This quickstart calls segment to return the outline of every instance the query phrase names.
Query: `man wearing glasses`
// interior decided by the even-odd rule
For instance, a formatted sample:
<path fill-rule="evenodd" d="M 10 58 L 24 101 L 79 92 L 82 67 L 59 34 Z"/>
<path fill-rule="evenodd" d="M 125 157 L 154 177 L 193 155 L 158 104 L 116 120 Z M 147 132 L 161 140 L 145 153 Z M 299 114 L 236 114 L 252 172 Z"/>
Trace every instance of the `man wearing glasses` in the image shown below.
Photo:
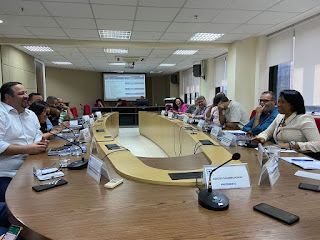
<path fill-rule="evenodd" d="M 276 107 L 275 108 L 276 102 L 276 95 L 271 91 L 266 91 L 261 94 L 259 101 L 259 106 L 255 109 L 256 113 L 255 117 L 251 119 L 251 121 L 243 127 L 243 131 L 245 131 L 254 136 L 259 134 L 261 132 L 268 128 L 270 124 L 271 124 L 278 114 L 278 111 Z"/>

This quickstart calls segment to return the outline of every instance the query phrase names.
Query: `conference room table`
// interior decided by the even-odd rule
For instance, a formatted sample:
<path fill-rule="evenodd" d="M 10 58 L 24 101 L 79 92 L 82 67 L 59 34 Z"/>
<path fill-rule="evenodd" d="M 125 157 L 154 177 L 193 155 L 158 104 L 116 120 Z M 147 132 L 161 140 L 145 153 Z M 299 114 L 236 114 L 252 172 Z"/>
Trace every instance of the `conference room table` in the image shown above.
<path fill-rule="evenodd" d="M 258 185 L 261 169 L 256 156 L 257 150 L 240 147 L 223 147 L 232 154 L 237 152 L 241 154 L 241 162 L 247 163 L 251 184 L 251 188 L 220 190 L 229 198 L 230 204 L 229 209 L 225 211 L 213 211 L 202 208 L 198 203 L 197 186 L 186 186 L 150 183 L 133 179 L 122 174 L 109 159 L 109 156 L 124 156 L 122 152 L 112 154 L 106 157 L 103 147 L 99 144 L 99 153 L 94 154 L 106 163 L 110 178 L 124 178 L 123 184 L 113 189 L 105 189 L 104 184 L 109 181 L 103 177 L 100 183 L 95 182 L 87 173 L 86 169 L 80 170 L 63 170 L 68 184 L 41 192 L 32 191 L 32 187 L 40 183 L 33 174 L 33 167 L 38 168 L 47 167 L 58 161 L 58 157 L 52 156 L 48 157 L 46 153 L 29 156 L 11 182 L 6 193 L 6 200 L 10 216 L 10 221 L 24 227 L 22 234 L 26 240 L 51 239 L 57 240 L 118 239 L 270 239 L 320 239 L 320 202 L 319 193 L 297 188 L 300 182 L 315 184 L 319 185 L 319 181 L 295 176 L 295 172 L 302 169 L 279 159 L 280 177 L 272 188 L 266 183 Z M 153 168 L 176 170 L 185 170 L 199 168 L 210 163 L 206 157 L 205 151 L 200 151 L 195 154 L 171 156 L 167 158 L 139 158 L 144 164 Z M 253 210 L 253 206 L 264 202 L 299 216 L 301 220 L 290 226 L 259 213 Z M 62 146 L 64 140 L 52 140 L 49 147 Z M 303 154 L 284 154 L 280 156 L 299 156 Z M 153 115 L 149 118 L 165 118 L 158 115 Z M 119 126 L 112 121 L 113 129 Z M 319 169 L 314 171 L 316 173 L 320 173 Z M 115 129 L 113 135 L 118 134 Z M 91 141 L 87 141 L 88 148 Z"/>

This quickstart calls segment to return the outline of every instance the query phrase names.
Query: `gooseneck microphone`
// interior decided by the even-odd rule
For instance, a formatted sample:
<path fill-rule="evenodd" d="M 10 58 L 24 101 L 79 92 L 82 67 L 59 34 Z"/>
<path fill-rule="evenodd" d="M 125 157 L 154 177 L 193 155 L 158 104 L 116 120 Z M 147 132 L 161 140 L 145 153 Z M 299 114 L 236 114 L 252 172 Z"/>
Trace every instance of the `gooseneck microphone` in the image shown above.
<path fill-rule="evenodd" d="M 50 133 L 50 134 L 62 139 L 70 143 L 70 144 L 78 146 L 81 150 L 82 154 L 82 158 L 81 160 L 70 163 L 67 167 L 69 170 L 78 170 L 86 168 L 88 164 L 88 160 L 84 158 L 83 153 L 84 155 L 84 152 L 81 146 L 77 143 L 72 142 L 65 138 L 53 133 Z"/>
<path fill-rule="evenodd" d="M 232 158 L 217 167 L 210 172 L 208 185 L 208 189 L 199 189 L 198 198 L 198 203 L 203 207 L 210 210 L 219 211 L 227 210 L 229 206 L 229 200 L 226 196 L 226 195 L 221 192 L 212 189 L 211 180 L 212 173 L 221 167 L 233 160 L 239 160 L 240 158 L 241 157 L 239 153 L 233 153 Z"/>
<path fill-rule="evenodd" d="M 61 125 L 68 129 L 69 130 L 70 130 L 74 137 L 74 140 L 71 144 L 69 141 L 64 145 L 66 146 L 70 146 L 78 144 L 80 144 L 80 142 L 75 140 L 76 138 L 76 136 L 72 128 L 69 127 L 62 123 L 61 124 Z"/>

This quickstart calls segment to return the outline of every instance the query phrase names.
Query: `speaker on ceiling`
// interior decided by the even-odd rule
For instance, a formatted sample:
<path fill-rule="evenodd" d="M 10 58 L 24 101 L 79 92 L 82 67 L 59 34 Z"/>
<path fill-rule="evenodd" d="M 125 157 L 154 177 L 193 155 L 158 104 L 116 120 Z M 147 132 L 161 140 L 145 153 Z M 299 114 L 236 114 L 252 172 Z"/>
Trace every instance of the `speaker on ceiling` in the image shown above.
<path fill-rule="evenodd" d="M 171 83 L 174 84 L 178 84 L 179 83 L 178 80 L 178 75 L 171 75 Z"/>
<path fill-rule="evenodd" d="M 201 77 L 201 65 L 199 64 L 195 65 L 193 65 L 193 76 L 196 77 Z"/>

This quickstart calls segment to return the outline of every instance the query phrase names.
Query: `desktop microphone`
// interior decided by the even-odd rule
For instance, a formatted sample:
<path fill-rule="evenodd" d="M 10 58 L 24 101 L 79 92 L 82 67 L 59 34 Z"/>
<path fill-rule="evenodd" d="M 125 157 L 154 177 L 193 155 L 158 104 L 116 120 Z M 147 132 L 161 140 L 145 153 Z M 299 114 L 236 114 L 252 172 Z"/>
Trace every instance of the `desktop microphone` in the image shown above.
<path fill-rule="evenodd" d="M 88 160 L 84 158 L 83 153 L 84 155 L 84 152 L 81 146 L 78 144 L 70 141 L 65 138 L 62 137 L 56 134 L 52 133 L 49 133 L 64 140 L 72 144 L 72 145 L 76 145 L 77 146 L 81 149 L 82 153 L 82 158 L 81 160 L 70 163 L 67 167 L 69 170 L 78 170 L 86 168 L 88 164 Z"/>
<path fill-rule="evenodd" d="M 212 173 L 221 167 L 233 160 L 237 160 L 241 157 L 239 153 L 234 153 L 231 159 L 220 165 L 211 171 L 209 177 L 208 189 L 199 189 L 198 198 L 198 203 L 203 207 L 210 210 L 219 211 L 227 210 L 229 206 L 229 200 L 226 196 L 226 195 L 221 192 L 212 189 L 211 180 Z"/>
<path fill-rule="evenodd" d="M 69 141 L 64 145 L 66 146 L 70 146 L 78 144 L 80 144 L 80 142 L 75 140 L 76 138 L 76 136 L 73 130 L 67 126 L 62 123 L 61 124 L 61 125 L 70 130 L 72 133 L 74 137 L 74 140 L 71 144 Z"/>

